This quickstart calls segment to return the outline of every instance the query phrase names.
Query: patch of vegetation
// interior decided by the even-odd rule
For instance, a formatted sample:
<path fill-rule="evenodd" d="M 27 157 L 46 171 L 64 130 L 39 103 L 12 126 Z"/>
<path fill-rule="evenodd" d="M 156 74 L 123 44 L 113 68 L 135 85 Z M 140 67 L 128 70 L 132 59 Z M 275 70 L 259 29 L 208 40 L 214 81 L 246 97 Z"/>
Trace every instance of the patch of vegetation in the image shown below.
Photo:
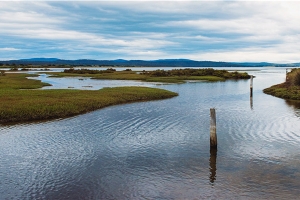
<path fill-rule="evenodd" d="M 128 69 L 121 71 L 114 71 L 109 69 L 105 70 L 100 70 L 78 69 L 71 68 L 66 70 L 62 73 L 51 73 L 58 77 L 69 76 L 78 76 L 78 74 L 96 79 L 101 79 L 124 80 L 137 80 L 151 82 L 181 83 L 185 82 L 185 80 L 195 80 L 218 81 L 223 81 L 227 79 L 248 79 L 251 77 L 245 72 L 241 73 L 237 72 L 229 72 L 225 70 L 216 70 L 211 68 L 203 69 L 189 69 L 191 68 L 183 69 L 161 70 L 150 71 L 134 72 Z"/>
<path fill-rule="evenodd" d="M 106 88 L 94 91 L 88 90 L 27 90 L 30 89 L 36 89 L 48 84 L 43 83 L 37 80 L 27 79 L 28 74 L 6 74 L 6 76 L 1 76 L 0 81 L 0 99 L 1 103 L 0 110 L 0 123 L 11 122 L 22 122 L 36 120 L 52 119 L 68 117 L 88 112 L 112 105 L 134 102 L 156 100 L 174 97 L 179 94 L 169 91 L 160 89 L 143 87 L 128 87 Z"/>
<path fill-rule="evenodd" d="M 274 85 L 270 87 L 263 90 L 264 93 L 272 95 L 280 98 L 294 100 L 300 100 L 300 69 L 292 69 L 291 72 L 288 73 L 287 76 L 286 82 L 276 85 Z"/>
<path fill-rule="evenodd" d="M 226 70 L 216 70 L 211 68 L 201 69 L 196 69 L 187 68 L 183 69 L 174 69 L 166 71 L 165 70 L 145 71 L 144 71 L 140 74 L 145 74 L 154 77 L 169 77 L 176 76 L 181 77 L 183 76 L 189 78 L 189 77 L 202 76 L 213 76 L 222 78 L 227 79 L 249 79 L 250 77 L 246 72 L 242 73 L 236 72 L 238 71 L 233 72 L 229 72 Z"/>
<path fill-rule="evenodd" d="M 36 89 L 40 88 L 44 86 L 49 86 L 51 85 L 47 83 L 43 83 L 40 81 L 39 80 L 27 79 L 27 77 L 34 77 L 39 75 L 34 74 L 30 74 L 12 73 L 5 73 L 5 76 L 1 76 L 0 81 L 0 93 L 4 90 L 9 90 L 28 89 Z"/>
<path fill-rule="evenodd" d="M 108 73 L 112 73 L 116 71 L 116 69 L 110 68 L 109 68 L 105 70 L 93 70 L 81 68 L 81 69 L 68 68 L 70 69 L 66 69 L 65 68 L 64 73 L 82 74 L 97 74 Z"/>
<path fill-rule="evenodd" d="M 18 71 L 18 67 L 13 67 L 9 69 L 11 70 L 9 71 Z"/>

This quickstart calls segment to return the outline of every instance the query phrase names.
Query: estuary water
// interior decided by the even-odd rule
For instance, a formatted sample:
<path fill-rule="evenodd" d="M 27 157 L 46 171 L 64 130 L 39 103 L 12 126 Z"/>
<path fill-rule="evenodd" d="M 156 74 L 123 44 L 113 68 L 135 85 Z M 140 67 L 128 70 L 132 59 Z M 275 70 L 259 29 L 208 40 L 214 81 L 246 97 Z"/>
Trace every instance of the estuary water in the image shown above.
<path fill-rule="evenodd" d="M 155 200 L 200 199 L 300 199 L 300 103 L 281 99 L 264 94 L 262 89 L 285 81 L 285 69 L 277 68 L 261 68 L 247 73 L 255 75 L 254 82 L 253 98 L 250 99 L 249 88 L 250 80 L 216 82 L 190 82 L 183 84 L 147 84 L 146 86 L 166 89 L 179 93 L 178 97 L 165 100 L 118 105 L 70 118 L 41 122 L 6 125 L 0 125 L 0 199 L 54 199 L 58 200 L 121 199 L 151 199 Z M 217 122 L 218 147 L 217 151 L 210 151 L 209 142 L 210 108 L 216 108 Z"/>

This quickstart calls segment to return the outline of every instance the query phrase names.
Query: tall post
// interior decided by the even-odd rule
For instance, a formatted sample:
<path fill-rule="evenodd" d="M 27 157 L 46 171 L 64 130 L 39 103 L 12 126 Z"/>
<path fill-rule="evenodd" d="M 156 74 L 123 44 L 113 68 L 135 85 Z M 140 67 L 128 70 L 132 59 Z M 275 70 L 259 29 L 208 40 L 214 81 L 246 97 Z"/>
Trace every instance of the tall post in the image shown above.
<path fill-rule="evenodd" d="M 288 69 L 286 67 L 286 83 L 288 79 L 287 73 L 288 75 Z"/>
<path fill-rule="evenodd" d="M 210 108 L 210 147 L 213 148 L 217 148 L 217 141 L 216 126 L 216 117 L 215 108 Z"/>
<path fill-rule="evenodd" d="M 253 75 L 251 75 L 250 84 L 250 97 L 253 97 Z"/>

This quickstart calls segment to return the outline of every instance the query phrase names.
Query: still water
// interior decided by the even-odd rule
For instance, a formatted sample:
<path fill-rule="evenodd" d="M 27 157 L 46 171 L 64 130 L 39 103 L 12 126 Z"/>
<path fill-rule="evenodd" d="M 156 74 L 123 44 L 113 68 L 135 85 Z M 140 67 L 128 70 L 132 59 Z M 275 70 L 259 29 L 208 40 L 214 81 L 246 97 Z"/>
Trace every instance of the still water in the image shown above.
<path fill-rule="evenodd" d="M 167 89 L 179 93 L 179 96 L 171 99 L 114 106 L 71 118 L 43 122 L 27 123 L 11 125 L 0 125 L 0 199 L 62 199 L 66 200 L 89 199 L 162 199 L 166 200 L 181 199 L 300 199 L 300 103 L 288 101 L 263 94 L 262 89 L 284 81 L 285 77 L 285 69 L 266 68 L 248 73 L 255 75 L 253 99 L 249 99 L 249 80 L 218 82 L 213 83 L 205 82 L 149 86 Z M 212 107 L 216 108 L 217 120 L 218 148 L 217 152 L 210 152 L 209 141 L 209 111 Z"/>

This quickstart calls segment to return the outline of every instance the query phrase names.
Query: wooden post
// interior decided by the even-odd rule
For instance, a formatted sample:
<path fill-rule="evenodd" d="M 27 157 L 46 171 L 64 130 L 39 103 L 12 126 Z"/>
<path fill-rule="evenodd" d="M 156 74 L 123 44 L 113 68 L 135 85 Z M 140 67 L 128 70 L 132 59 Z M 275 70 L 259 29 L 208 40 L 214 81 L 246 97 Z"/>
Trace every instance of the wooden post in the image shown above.
<path fill-rule="evenodd" d="M 216 126 L 216 117 L 215 108 L 210 108 L 210 147 L 213 148 L 217 148 L 217 141 Z"/>
<path fill-rule="evenodd" d="M 251 75 L 250 86 L 250 97 L 253 97 L 253 75 Z"/>
<path fill-rule="evenodd" d="M 286 83 L 288 79 L 287 73 L 288 75 L 288 69 L 286 67 Z"/>

